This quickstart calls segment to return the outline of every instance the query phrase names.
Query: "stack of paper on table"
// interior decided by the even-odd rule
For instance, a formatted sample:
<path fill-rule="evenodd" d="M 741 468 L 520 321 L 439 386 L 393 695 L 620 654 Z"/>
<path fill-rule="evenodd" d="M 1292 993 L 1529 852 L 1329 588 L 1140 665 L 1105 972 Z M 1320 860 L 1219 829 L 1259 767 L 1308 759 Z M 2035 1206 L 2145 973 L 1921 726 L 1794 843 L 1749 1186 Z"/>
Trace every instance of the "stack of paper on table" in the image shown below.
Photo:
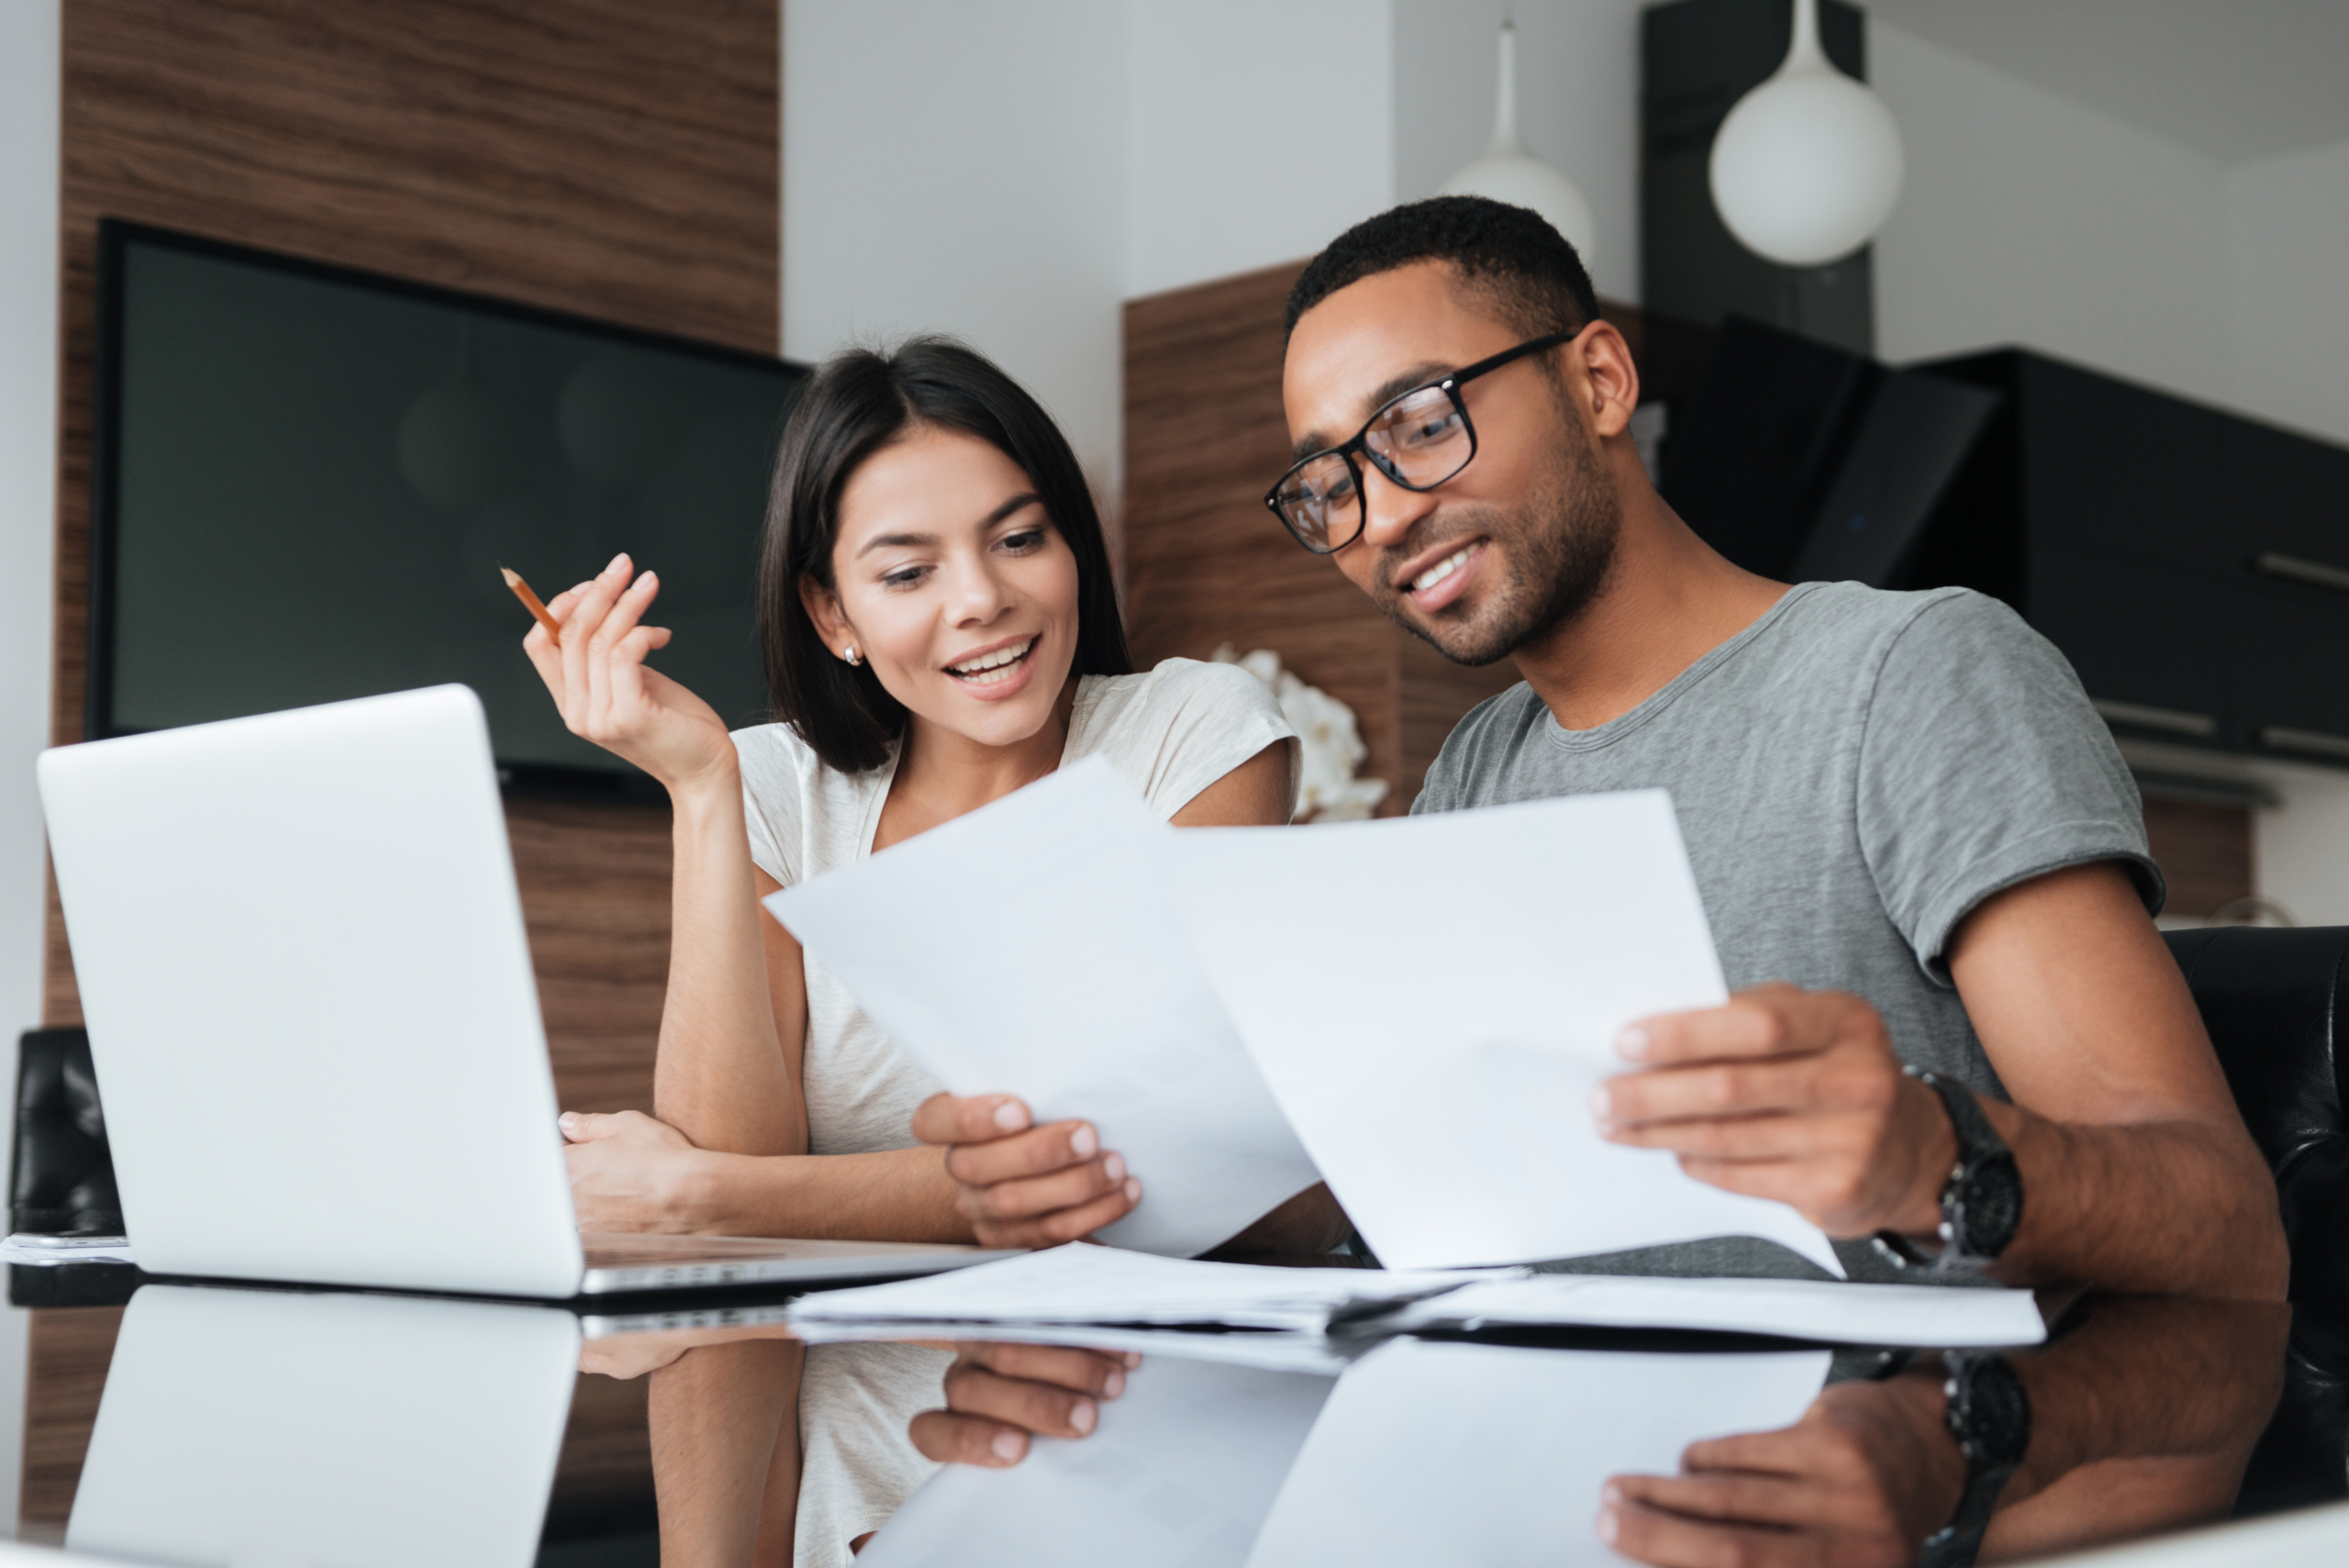
<path fill-rule="evenodd" d="M 2044 1323 L 2032 1292 L 2017 1290 L 1774 1279 L 1733 1279 L 1544 1273 L 1470 1283 L 1442 1295 L 1412 1302 L 1366 1325 L 1386 1331 L 1548 1327 L 1657 1329 L 1756 1334 L 1836 1343 L 1936 1348 L 2030 1345 L 2045 1340 Z"/>
<path fill-rule="evenodd" d="M 1186 929 L 1279 1106 L 1372 1251 L 1389 1266 L 1424 1268 L 1533 1262 L 1741 1234 L 1775 1240 L 1839 1275 L 1843 1272 L 1826 1237 L 1785 1204 L 1730 1193 L 1686 1176 L 1669 1152 L 1615 1145 L 1598 1136 L 1588 1099 L 1600 1080 L 1632 1068 L 1612 1048 L 1623 1027 L 1647 1015 L 1720 1005 L 1728 995 L 1668 795 L 1650 789 L 1291 831 L 1197 829 L 1167 835 Z"/>
<path fill-rule="evenodd" d="M 898 1048 L 954 1094 L 1012 1093 L 1025 1100 L 1039 1121 L 1086 1118 L 1144 1184 L 1144 1203 L 1099 1235 L 1112 1244 L 1186 1258 L 1222 1242 L 1319 1178 L 1225 1014 L 1171 908 L 1160 856 L 1171 833 L 1106 760 L 1096 756 L 877 855 L 770 896 L 765 906 L 851 993 Z"/>
<path fill-rule="evenodd" d="M 846 1323 L 1092 1325 L 1197 1325 L 1318 1332 L 1335 1321 L 1396 1306 L 1493 1274 L 1484 1271 L 1393 1271 L 1344 1268 L 1289 1268 L 1166 1259 L 1109 1247 L 1074 1243 L 1045 1251 L 895 1284 L 811 1294 L 792 1303 L 787 1315 L 794 1326 Z"/>

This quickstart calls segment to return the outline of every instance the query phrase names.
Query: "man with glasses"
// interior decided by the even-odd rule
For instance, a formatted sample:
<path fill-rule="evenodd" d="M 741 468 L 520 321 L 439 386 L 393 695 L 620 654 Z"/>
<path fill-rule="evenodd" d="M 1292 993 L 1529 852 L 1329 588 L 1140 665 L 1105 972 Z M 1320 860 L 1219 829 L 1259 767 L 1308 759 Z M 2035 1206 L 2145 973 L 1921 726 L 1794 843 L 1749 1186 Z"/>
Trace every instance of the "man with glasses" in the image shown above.
<path fill-rule="evenodd" d="M 2161 897 L 2132 780 L 2065 662 L 2002 604 L 1961 589 L 1897 595 L 1849 584 L 1780 584 L 1742 571 L 1703 543 L 1651 487 L 1629 433 L 1639 373 L 1571 247 L 1534 213 L 1476 197 L 1443 197 L 1391 209 L 1343 234 L 1305 269 L 1289 298 L 1284 395 L 1297 459 L 1265 500 L 1300 546 L 1324 555 L 1404 628 L 1465 665 L 1513 658 L 1525 682 L 1475 709 L 1446 741 L 1413 811 L 1452 810 L 1574 793 L 1660 786 L 1671 791 L 1734 998 L 1724 1007 L 1646 1020 L 1619 1042 L 1627 1070 L 1601 1088 L 1589 1112 L 1616 1141 L 1674 1151 L 1688 1173 L 1729 1190 L 1787 1201 L 1831 1235 L 1854 1279 L 1994 1279 L 2281 1300 L 2287 1267 L 2272 1180 L 2242 1124 L 2186 987 L 2147 914 Z M 1062 1202 L 1095 1149 L 1066 1124 L 1028 1129 L 1015 1102 L 940 1098 L 917 1119 L 920 1136 L 946 1144 L 975 1208 Z M 1620 1272 L 1797 1274 L 1812 1266 L 1771 1242 L 1726 1239 L 1562 1265 Z"/>

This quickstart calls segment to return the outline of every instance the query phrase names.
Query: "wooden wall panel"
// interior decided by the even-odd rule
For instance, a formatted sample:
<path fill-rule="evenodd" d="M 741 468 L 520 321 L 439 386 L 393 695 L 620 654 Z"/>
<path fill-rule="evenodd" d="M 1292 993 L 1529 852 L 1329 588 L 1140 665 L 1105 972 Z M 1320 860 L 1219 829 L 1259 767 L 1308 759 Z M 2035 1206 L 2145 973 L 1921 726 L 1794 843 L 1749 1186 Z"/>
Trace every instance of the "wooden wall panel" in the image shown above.
<path fill-rule="evenodd" d="M 2150 850 L 2168 885 L 2167 915 L 2206 917 L 2228 904 L 2252 895 L 2254 888 L 2252 812 L 2245 806 L 2149 798 L 2143 806 Z"/>
<path fill-rule="evenodd" d="M 366 6 L 320 0 L 75 0 L 63 16 L 64 339 L 54 733 L 61 742 L 81 736 L 86 632 L 89 428 L 96 221 L 107 215 L 773 353 L 779 335 L 778 6 L 763 0 L 407 0 Z M 560 1076 L 586 1109 L 647 1103 L 651 1040 L 666 955 L 666 853 L 662 813 L 637 806 L 581 806 L 513 813 L 517 857 L 534 939 L 551 940 L 540 983 Z M 79 1021 L 61 921 L 51 918 L 47 1021 Z"/>
<path fill-rule="evenodd" d="M 1280 392 L 1283 306 L 1301 261 L 1131 301 L 1125 306 L 1126 503 L 1123 522 L 1129 632 L 1137 661 L 1145 665 L 1172 655 L 1205 658 L 1220 643 L 1273 650 L 1302 678 L 1353 707 L 1369 754 L 1359 772 L 1391 784 L 1380 815 L 1406 811 L 1444 737 L 1469 709 L 1520 679 L 1511 661 L 1473 671 L 1454 664 L 1393 624 L 1328 561 L 1298 548 L 1262 504 L 1263 494 L 1291 461 Z M 1607 302 L 1604 313 L 1622 329 L 1642 370 L 1644 395 L 1668 396 L 1692 384 L 1709 351 L 1710 333 Z"/>
<path fill-rule="evenodd" d="M 91 388 L 96 221 L 111 216 L 772 354 L 779 338 L 779 6 L 772 0 L 72 0 L 62 15 L 62 350 L 53 733 L 61 743 L 82 736 L 86 630 Z M 589 1110 L 650 1106 L 651 1063 L 667 959 L 669 855 L 665 811 L 623 804 L 515 802 L 507 817 L 562 1103 Z M 61 1529 L 106 1359 L 83 1343 L 112 1326 L 82 1310 L 36 1314 L 25 1507 Z M 43 1017 L 51 1024 L 81 1021 L 69 951 L 52 895 Z M 607 1464 L 634 1464 L 617 1439 L 599 1449 Z"/>
<path fill-rule="evenodd" d="M 61 1542 L 123 1313 L 121 1308 L 78 1307 L 38 1310 L 32 1314 L 28 1355 L 25 1441 L 19 1510 L 19 1532 L 25 1539 L 54 1544 Z"/>

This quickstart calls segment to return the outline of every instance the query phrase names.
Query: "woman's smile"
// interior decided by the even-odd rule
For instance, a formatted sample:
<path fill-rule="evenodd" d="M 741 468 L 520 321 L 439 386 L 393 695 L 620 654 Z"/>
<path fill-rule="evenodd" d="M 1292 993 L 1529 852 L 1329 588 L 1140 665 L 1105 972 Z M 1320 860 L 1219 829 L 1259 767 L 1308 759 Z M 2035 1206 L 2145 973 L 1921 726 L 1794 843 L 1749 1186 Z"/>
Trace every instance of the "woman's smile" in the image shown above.
<path fill-rule="evenodd" d="M 944 673 L 971 695 L 988 702 L 1007 698 L 1026 688 L 1032 679 L 1034 670 L 1030 657 L 1042 638 L 1039 632 L 993 642 L 945 666 Z"/>

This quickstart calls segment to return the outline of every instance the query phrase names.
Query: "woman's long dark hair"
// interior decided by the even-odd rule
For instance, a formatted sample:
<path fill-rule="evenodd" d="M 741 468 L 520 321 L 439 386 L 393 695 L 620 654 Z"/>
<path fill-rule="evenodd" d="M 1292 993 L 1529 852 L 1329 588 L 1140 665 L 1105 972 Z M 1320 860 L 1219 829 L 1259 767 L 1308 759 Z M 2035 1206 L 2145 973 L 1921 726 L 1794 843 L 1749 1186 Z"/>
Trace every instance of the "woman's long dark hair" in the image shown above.
<path fill-rule="evenodd" d="M 869 664 L 851 668 L 819 636 L 800 598 L 801 578 L 835 589 L 832 562 L 840 499 L 854 472 L 871 456 L 918 426 L 961 431 L 995 446 L 1026 473 L 1052 524 L 1074 554 L 1078 582 L 1078 624 L 1074 674 L 1122 674 L 1132 671 L 1102 528 L 1083 473 L 1064 437 L 1039 403 L 991 361 L 951 338 L 913 338 L 891 352 L 850 349 L 823 362 L 807 385 L 783 432 L 761 547 L 758 574 L 759 620 L 768 685 L 777 717 L 789 724 L 826 764 L 846 773 L 864 772 L 885 763 L 906 726 L 907 711 L 882 685 Z"/>

